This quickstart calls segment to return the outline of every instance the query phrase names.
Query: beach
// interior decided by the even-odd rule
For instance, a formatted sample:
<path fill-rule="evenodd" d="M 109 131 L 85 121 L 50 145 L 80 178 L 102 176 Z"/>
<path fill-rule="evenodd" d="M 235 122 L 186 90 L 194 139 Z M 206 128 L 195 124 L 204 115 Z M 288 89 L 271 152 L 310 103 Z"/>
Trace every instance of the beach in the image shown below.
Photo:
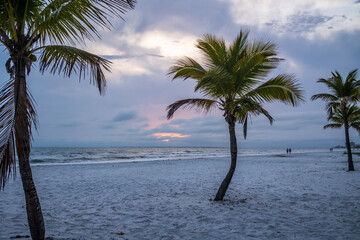
<path fill-rule="evenodd" d="M 278 154 L 239 155 L 237 169 L 224 200 L 220 202 L 212 201 L 221 182 L 225 176 L 230 165 L 230 159 L 226 156 L 187 158 L 172 160 L 102 162 L 78 164 L 33 164 L 32 169 L 45 220 L 46 236 L 52 239 L 127 239 L 131 240 L 146 239 L 309 239 L 360 239 L 360 157 L 354 155 L 355 172 L 346 172 L 347 166 L 346 156 L 341 150 L 332 152 L 324 151 L 284 153 Z M 25 202 L 19 174 L 15 180 L 10 180 L 0 195 L 0 239 L 29 235 L 26 216 Z"/>

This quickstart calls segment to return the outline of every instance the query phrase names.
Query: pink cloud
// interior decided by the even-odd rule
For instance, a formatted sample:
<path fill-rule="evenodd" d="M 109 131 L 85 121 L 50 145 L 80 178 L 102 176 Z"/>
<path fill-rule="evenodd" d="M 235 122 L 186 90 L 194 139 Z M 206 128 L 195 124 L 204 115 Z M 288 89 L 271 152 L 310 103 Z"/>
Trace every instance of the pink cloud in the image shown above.
<path fill-rule="evenodd" d="M 166 137 L 175 138 L 186 138 L 192 136 L 190 135 L 184 135 L 177 133 L 155 133 L 151 136 L 154 136 L 158 138 Z"/>

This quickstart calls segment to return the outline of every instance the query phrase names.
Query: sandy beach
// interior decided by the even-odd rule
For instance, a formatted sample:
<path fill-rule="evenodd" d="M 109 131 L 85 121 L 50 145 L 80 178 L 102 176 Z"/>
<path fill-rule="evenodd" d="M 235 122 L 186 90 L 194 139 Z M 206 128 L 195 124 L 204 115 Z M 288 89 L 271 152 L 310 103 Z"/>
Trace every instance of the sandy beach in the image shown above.
<path fill-rule="evenodd" d="M 360 158 L 354 155 L 355 172 L 346 172 L 346 155 L 340 152 L 293 154 L 289 155 L 257 156 L 239 156 L 237 170 L 224 201 L 216 202 L 211 201 L 228 169 L 230 160 L 226 158 L 173 160 L 126 163 L 42 165 L 32 167 L 34 176 L 44 215 L 46 227 L 46 236 L 55 239 L 127 239 L 131 240 L 146 239 L 297 239 L 360 239 Z M 0 194 L 0 239 L 29 235 L 27 224 L 24 199 L 19 174 L 15 181 L 11 180 Z"/>

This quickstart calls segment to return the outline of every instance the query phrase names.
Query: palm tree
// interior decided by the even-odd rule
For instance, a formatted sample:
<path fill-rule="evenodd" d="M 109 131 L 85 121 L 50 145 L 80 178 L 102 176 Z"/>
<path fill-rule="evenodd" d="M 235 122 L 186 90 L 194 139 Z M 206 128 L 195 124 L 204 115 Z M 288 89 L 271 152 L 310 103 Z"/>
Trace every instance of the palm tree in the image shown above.
<path fill-rule="evenodd" d="M 190 78 L 196 81 L 195 92 L 200 92 L 205 98 L 194 98 L 177 101 L 167 107 L 167 118 L 171 119 L 176 111 L 180 108 L 195 108 L 203 111 L 207 113 L 213 108 L 217 108 L 221 110 L 227 123 L 230 136 L 230 141 L 231 163 L 230 168 L 225 178 L 222 182 L 214 199 L 215 201 L 222 200 L 227 190 L 230 183 L 236 167 L 237 155 L 237 144 L 235 130 L 235 124 L 238 122 L 243 125 L 243 131 L 244 137 L 246 140 L 248 120 L 251 116 L 264 115 L 269 119 L 270 123 L 273 123 L 273 118 L 263 106 L 263 102 L 271 102 L 275 100 L 279 100 L 283 102 L 294 106 L 303 100 L 302 93 L 292 75 L 282 74 L 268 80 L 264 81 L 269 72 L 277 66 L 281 59 L 277 58 L 276 46 L 272 43 L 267 41 L 248 41 L 248 32 L 241 30 L 239 34 L 231 44 L 227 46 L 224 40 L 215 36 L 208 34 L 197 41 L 196 47 L 200 50 L 205 61 L 203 65 L 189 57 L 185 57 L 177 61 L 175 65 L 170 68 L 169 75 L 173 75 L 173 79 L 182 78 L 183 80 Z"/>
<path fill-rule="evenodd" d="M 350 141 L 349 136 L 349 109 L 350 105 L 349 104 L 358 102 L 360 99 L 360 80 L 356 80 L 357 69 L 350 71 L 344 82 L 342 77 L 338 71 L 332 72 L 332 77 L 327 79 L 321 78 L 317 82 L 325 84 L 329 89 L 331 93 L 322 93 L 313 95 L 310 100 L 320 99 L 327 102 L 326 107 L 327 112 L 328 116 L 328 121 L 332 119 L 334 115 L 334 111 L 337 112 L 337 117 L 341 116 L 343 119 L 343 123 L 345 131 L 345 135 L 348 158 L 348 171 L 354 171 L 354 167 L 352 158 Z"/>
<path fill-rule="evenodd" d="M 98 56 L 72 46 L 67 46 L 66 44 L 74 45 L 76 43 L 83 44 L 86 39 L 94 39 L 99 36 L 98 27 L 110 29 L 112 26 L 109 20 L 111 16 L 120 17 L 127 10 L 133 8 L 136 0 L 71 0 L 0 0 L 0 43 L 8 50 L 9 58 L 6 64 L 6 69 L 11 78 L 4 85 L 0 92 L 0 189 L 4 187 L 11 174 L 15 174 L 16 167 L 15 162 L 17 156 L 26 202 L 26 208 L 30 232 L 33 239 L 44 239 L 45 229 L 41 208 L 33 180 L 29 161 L 32 133 L 32 124 L 37 127 L 37 119 L 32 97 L 27 87 L 26 77 L 30 72 L 33 63 L 38 61 L 41 73 L 47 70 L 54 74 L 64 73 L 67 77 L 77 73 L 82 78 L 90 74 L 90 82 L 97 86 L 101 95 L 106 85 L 103 70 L 109 71 L 111 62 Z"/>

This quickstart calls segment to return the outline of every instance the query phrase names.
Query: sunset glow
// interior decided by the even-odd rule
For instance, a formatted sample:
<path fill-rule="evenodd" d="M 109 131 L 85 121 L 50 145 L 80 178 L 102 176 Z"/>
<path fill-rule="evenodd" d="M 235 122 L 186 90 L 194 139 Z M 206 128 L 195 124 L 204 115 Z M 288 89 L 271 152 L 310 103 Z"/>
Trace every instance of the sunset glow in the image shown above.
<path fill-rule="evenodd" d="M 154 136 L 158 138 L 164 137 L 179 138 L 186 138 L 192 136 L 190 135 L 184 135 L 177 133 L 155 133 L 151 136 Z"/>

